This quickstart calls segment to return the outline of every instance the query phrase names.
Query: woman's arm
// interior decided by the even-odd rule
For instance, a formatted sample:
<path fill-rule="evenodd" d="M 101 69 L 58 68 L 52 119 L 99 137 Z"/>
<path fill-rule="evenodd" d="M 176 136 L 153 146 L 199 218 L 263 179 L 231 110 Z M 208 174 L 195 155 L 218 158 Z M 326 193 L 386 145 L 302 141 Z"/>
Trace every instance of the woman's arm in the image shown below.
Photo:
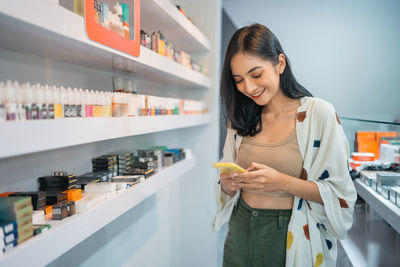
<path fill-rule="evenodd" d="M 307 200 L 318 203 L 323 204 L 323 203 L 318 187 L 315 182 L 300 179 L 295 177 L 293 177 L 283 173 L 280 173 L 282 182 L 281 185 L 281 190 L 285 191 L 293 195 L 295 195 L 306 200 Z"/>

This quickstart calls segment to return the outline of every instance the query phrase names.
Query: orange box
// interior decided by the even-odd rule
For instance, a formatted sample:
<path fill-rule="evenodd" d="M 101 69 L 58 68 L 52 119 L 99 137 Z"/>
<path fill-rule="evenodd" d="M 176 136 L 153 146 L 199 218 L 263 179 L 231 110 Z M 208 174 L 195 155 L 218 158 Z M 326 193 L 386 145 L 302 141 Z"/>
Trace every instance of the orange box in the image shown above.
<path fill-rule="evenodd" d="M 379 146 L 378 142 L 374 141 L 358 141 L 358 152 L 366 152 L 373 153 L 377 159 L 377 155 L 379 155 Z"/>
<path fill-rule="evenodd" d="M 69 201 L 74 201 L 78 200 L 82 198 L 82 190 L 80 189 L 69 189 L 67 190 L 62 192 L 62 193 L 66 193 L 67 195 L 68 202 Z"/>
<path fill-rule="evenodd" d="M 357 131 L 356 136 L 357 141 L 376 141 L 376 132 L 370 131 Z"/>
<path fill-rule="evenodd" d="M 353 152 L 351 158 L 355 161 L 374 161 L 375 159 L 375 158 L 374 154 L 370 153 L 362 152 Z"/>
<path fill-rule="evenodd" d="M 4 193 L 0 193 L 0 197 L 7 197 L 11 194 L 16 193 L 14 192 L 2 192 Z"/>

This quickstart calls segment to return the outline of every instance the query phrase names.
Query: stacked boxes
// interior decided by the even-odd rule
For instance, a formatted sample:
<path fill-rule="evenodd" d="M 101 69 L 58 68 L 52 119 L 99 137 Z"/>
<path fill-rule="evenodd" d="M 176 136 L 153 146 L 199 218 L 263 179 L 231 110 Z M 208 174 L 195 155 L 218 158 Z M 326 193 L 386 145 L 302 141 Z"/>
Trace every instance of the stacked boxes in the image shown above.
<path fill-rule="evenodd" d="M 39 177 L 38 179 L 39 185 L 39 190 L 44 191 L 56 191 L 60 192 L 63 191 L 70 189 L 76 188 L 76 181 L 77 183 L 76 175 L 72 174 L 68 176 L 66 172 L 62 172 L 60 173 L 53 173 L 52 176 Z"/>
<path fill-rule="evenodd" d="M 115 156 L 117 161 L 117 167 L 118 175 L 120 175 L 123 173 L 129 172 L 131 170 L 134 156 L 134 153 L 132 152 L 117 152 L 109 154 L 105 155 L 107 156 Z"/>
<path fill-rule="evenodd" d="M 93 173 L 100 172 L 107 172 L 111 174 L 111 176 L 116 176 L 118 173 L 118 169 L 117 156 L 115 155 L 105 155 L 100 157 L 94 158 L 92 159 L 93 169 Z"/>
<path fill-rule="evenodd" d="M 46 192 L 44 191 L 31 191 L 27 192 L 16 192 L 9 195 L 10 196 L 28 196 L 30 197 L 32 202 L 33 210 L 43 210 L 46 205 Z"/>
<path fill-rule="evenodd" d="M 0 225 L 2 225 L 2 234 L 4 237 L 0 245 L 3 249 L 4 252 L 10 248 L 14 246 L 23 242 L 33 236 L 32 215 L 33 208 L 32 207 L 32 203 L 30 197 L 2 197 L 0 200 Z"/>

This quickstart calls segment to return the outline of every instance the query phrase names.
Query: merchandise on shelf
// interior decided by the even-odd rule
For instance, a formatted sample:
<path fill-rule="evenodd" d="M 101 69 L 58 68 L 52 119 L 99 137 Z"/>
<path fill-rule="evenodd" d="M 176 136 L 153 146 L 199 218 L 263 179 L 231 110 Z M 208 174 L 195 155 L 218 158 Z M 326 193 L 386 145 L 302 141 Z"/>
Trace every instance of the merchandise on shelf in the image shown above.
<path fill-rule="evenodd" d="M 106 154 L 92 159 L 93 172 L 78 176 L 62 171 L 52 172 L 50 176 L 38 177 L 39 191 L 19 192 L 6 192 L 0 194 L 0 236 L 2 236 L 0 243 L 1 249 L 5 252 L 29 238 L 51 228 L 50 220 L 62 220 L 75 214 L 83 213 L 100 204 L 105 200 L 115 198 L 118 193 L 130 188 L 164 168 L 185 158 L 191 151 L 180 148 L 172 149 L 165 147 L 151 147 L 153 148 L 131 151 L 119 151 Z"/>
<path fill-rule="evenodd" d="M 375 191 L 380 194 L 386 199 L 390 201 L 394 204 L 400 207 L 400 173 L 391 171 L 376 171 L 364 170 L 360 172 L 360 177 L 362 182 L 373 189 Z M 397 167 L 397 171 L 399 171 L 398 166 Z"/>
<path fill-rule="evenodd" d="M 378 160 L 380 157 L 380 153 L 379 153 L 382 140 L 386 137 L 395 137 L 397 136 L 396 132 L 385 132 L 365 131 L 357 131 L 356 134 L 356 139 L 354 149 L 355 152 L 365 152 L 374 153 L 375 156 Z"/>
<path fill-rule="evenodd" d="M 0 246 L 4 252 L 8 251 L 11 248 L 23 242 L 33 236 L 32 216 L 33 210 L 32 204 L 30 197 L 24 197 L 15 196 L 11 197 L 0 197 L 0 235 L 2 235 L 0 242 Z"/>
<path fill-rule="evenodd" d="M 144 95 L 113 92 L 103 92 L 86 89 L 68 88 L 36 84 L 32 85 L 28 83 L 20 84 L 16 81 L 8 81 L 5 83 L 0 81 L 0 121 L 19 121 L 43 119 L 78 118 L 103 117 L 124 117 L 145 116 L 208 113 L 204 103 L 199 101 L 178 99 Z M 125 88 L 131 88 L 130 82 L 127 82 Z"/>
<path fill-rule="evenodd" d="M 190 55 L 182 51 L 178 51 L 174 49 L 172 43 L 167 42 L 165 37 L 160 31 L 151 33 L 151 36 L 142 30 L 141 31 L 141 45 L 159 54 L 185 66 L 186 67 L 193 70 L 207 75 L 208 70 L 205 66 L 196 62 L 192 59 Z"/>

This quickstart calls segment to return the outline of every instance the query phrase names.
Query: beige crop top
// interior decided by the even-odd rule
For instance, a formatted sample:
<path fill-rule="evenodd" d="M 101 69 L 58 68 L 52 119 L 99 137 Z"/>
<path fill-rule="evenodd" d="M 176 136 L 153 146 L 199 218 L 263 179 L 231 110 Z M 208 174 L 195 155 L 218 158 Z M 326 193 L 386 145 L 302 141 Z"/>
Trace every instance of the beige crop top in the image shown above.
<path fill-rule="evenodd" d="M 236 163 L 243 168 L 246 169 L 250 166 L 252 162 L 263 164 L 275 169 L 280 172 L 296 177 L 300 177 L 303 166 L 303 161 L 296 137 L 296 131 L 294 130 L 290 136 L 286 140 L 276 143 L 259 142 L 252 140 L 247 137 L 244 137 L 239 149 L 236 159 Z M 276 191 L 274 192 L 264 192 L 263 195 L 278 197 L 290 197 L 291 195 L 283 191 Z M 250 190 L 245 190 L 251 192 Z"/>

